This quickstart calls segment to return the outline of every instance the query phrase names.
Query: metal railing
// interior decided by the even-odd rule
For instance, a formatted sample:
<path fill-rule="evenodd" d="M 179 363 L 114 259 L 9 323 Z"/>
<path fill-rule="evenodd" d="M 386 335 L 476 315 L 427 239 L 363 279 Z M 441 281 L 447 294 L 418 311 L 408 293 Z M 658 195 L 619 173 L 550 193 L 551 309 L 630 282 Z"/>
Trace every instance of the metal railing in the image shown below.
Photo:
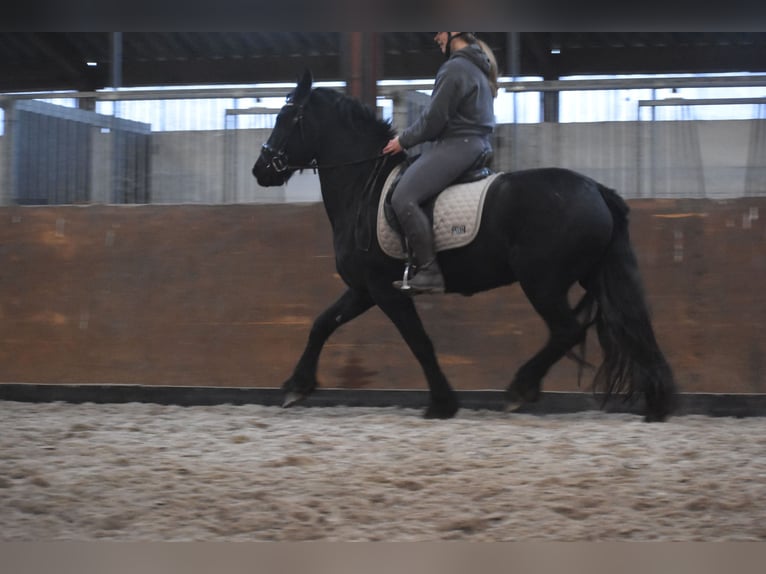
<path fill-rule="evenodd" d="M 318 200 L 318 192 L 304 189 L 318 185 L 311 177 L 296 177 L 285 189 L 263 190 L 249 175 L 252 164 L 272 125 L 277 110 L 257 103 L 274 97 L 281 101 L 292 88 L 284 85 L 245 87 L 219 87 L 0 95 L 4 128 L 0 143 L 0 196 L 5 203 L 120 202 L 203 203 L 266 201 Z M 633 99 L 627 104 L 636 108 L 629 121 L 615 121 L 592 110 L 586 115 L 597 119 L 582 124 L 523 121 L 499 125 L 496 137 L 496 169 L 520 169 L 552 164 L 579 170 L 618 188 L 626 197 L 712 197 L 738 195 L 766 195 L 764 171 L 764 97 L 749 98 Z M 542 100 L 546 93 L 558 93 L 563 101 L 572 94 L 633 90 L 679 90 L 689 88 L 766 88 L 766 75 L 717 77 L 578 79 L 551 81 L 501 79 L 500 85 L 516 111 L 517 98 Z M 16 136 L 25 102 L 44 99 L 50 101 L 72 100 L 92 114 L 79 129 L 68 124 L 38 121 L 36 138 Z M 700 121 L 689 110 L 712 105 L 748 105 L 758 110 L 749 121 L 709 122 L 711 128 L 700 134 Z M 166 122 L 142 122 L 136 111 L 141 101 L 165 107 L 158 115 L 187 101 L 189 116 L 182 131 L 171 130 Z M 379 86 L 379 98 L 392 101 L 394 126 L 408 115 L 397 111 L 412 91 L 432 89 L 432 81 Z M 119 145 L 115 120 L 127 120 L 140 127 L 148 143 L 137 146 L 134 141 Z M 674 109 L 683 111 L 672 118 L 642 118 L 642 110 Z M 50 161 L 51 148 L 68 149 L 75 144 L 81 150 L 76 162 L 57 150 L 56 161 Z M 211 102 L 204 128 L 193 103 Z M 128 183 L 127 171 L 140 179 L 137 166 L 146 166 L 146 184 Z M 42 187 L 24 175 L 42 173 L 50 184 Z M 727 142 L 726 154 L 717 154 L 716 138 Z M 83 188 L 60 193 L 61 182 Z M 72 162 L 82 166 L 78 176 L 72 177 Z M 65 134 L 79 130 L 79 135 L 70 141 Z M 732 158 L 729 165 L 721 164 L 723 155 Z M 83 160 L 82 149 L 87 140 L 88 155 Z M 114 150 L 123 150 L 119 159 Z"/>

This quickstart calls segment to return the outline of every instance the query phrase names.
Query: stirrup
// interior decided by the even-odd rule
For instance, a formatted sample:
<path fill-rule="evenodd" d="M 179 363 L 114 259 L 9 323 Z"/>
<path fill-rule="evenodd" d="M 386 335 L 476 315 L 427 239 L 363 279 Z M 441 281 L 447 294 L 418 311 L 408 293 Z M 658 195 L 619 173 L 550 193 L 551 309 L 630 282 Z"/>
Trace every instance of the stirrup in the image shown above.
<path fill-rule="evenodd" d="M 410 272 L 412 267 L 411 263 L 407 260 L 404 271 L 402 280 L 401 285 L 396 287 L 401 291 L 408 291 L 412 289 L 410 285 L 409 286 Z"/>

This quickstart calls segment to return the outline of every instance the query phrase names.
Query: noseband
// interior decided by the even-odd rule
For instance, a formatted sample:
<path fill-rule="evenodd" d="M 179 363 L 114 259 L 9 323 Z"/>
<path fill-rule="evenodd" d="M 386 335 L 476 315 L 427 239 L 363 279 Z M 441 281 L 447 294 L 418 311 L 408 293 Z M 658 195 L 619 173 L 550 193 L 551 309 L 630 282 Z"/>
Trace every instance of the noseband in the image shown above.
<path fill-rule="evenodd" d="M 286 154 L 283 149 L 276 151 L 265 142 L 262 146 L 262 153 L 267 160 L 267 168 L 271 168 L 277 173 L 281 173 L 288 170 L 289 166 Z"/>

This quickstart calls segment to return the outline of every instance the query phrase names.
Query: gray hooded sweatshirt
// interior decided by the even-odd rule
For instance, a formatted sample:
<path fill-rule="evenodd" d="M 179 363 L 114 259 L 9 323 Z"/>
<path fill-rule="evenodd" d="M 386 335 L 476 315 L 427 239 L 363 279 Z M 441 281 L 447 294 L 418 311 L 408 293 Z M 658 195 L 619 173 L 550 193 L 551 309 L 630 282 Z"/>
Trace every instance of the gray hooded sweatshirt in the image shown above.
<path fill-rule="evenodd" d="M 401 133 L 399 137 L 400 144 L 406 149 L 423 142 L 468 135 L 487 136 L 493 131 L 495 123 L 492 92 L 487 75 L 490 69 L 490 62 L 478 44 L 470 44 L 464 48 L 454 53 L 450 57 L 438 70 L 429 106 L 424 110 L 419 119 Z"/>

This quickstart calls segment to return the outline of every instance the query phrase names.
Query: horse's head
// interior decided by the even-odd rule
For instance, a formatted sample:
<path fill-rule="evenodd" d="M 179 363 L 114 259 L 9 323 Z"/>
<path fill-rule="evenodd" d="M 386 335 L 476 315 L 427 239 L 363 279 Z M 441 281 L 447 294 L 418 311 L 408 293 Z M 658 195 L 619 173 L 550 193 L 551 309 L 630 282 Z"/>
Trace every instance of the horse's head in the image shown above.
<path fill-rule="evenodd" d="M 287 101 L 278 114 L 275 126 L 268 140 L 263 144 L 260 154 L 251 171 L 261 186 L 276 186 L 284 184 L 296 170 L 311 167 L 315 153 L 312 148 L 304 114 L 304 108 L 310 97 L 312 88 L 312 74 L 307 70 L 293 92 L 287 97 Z"/>

